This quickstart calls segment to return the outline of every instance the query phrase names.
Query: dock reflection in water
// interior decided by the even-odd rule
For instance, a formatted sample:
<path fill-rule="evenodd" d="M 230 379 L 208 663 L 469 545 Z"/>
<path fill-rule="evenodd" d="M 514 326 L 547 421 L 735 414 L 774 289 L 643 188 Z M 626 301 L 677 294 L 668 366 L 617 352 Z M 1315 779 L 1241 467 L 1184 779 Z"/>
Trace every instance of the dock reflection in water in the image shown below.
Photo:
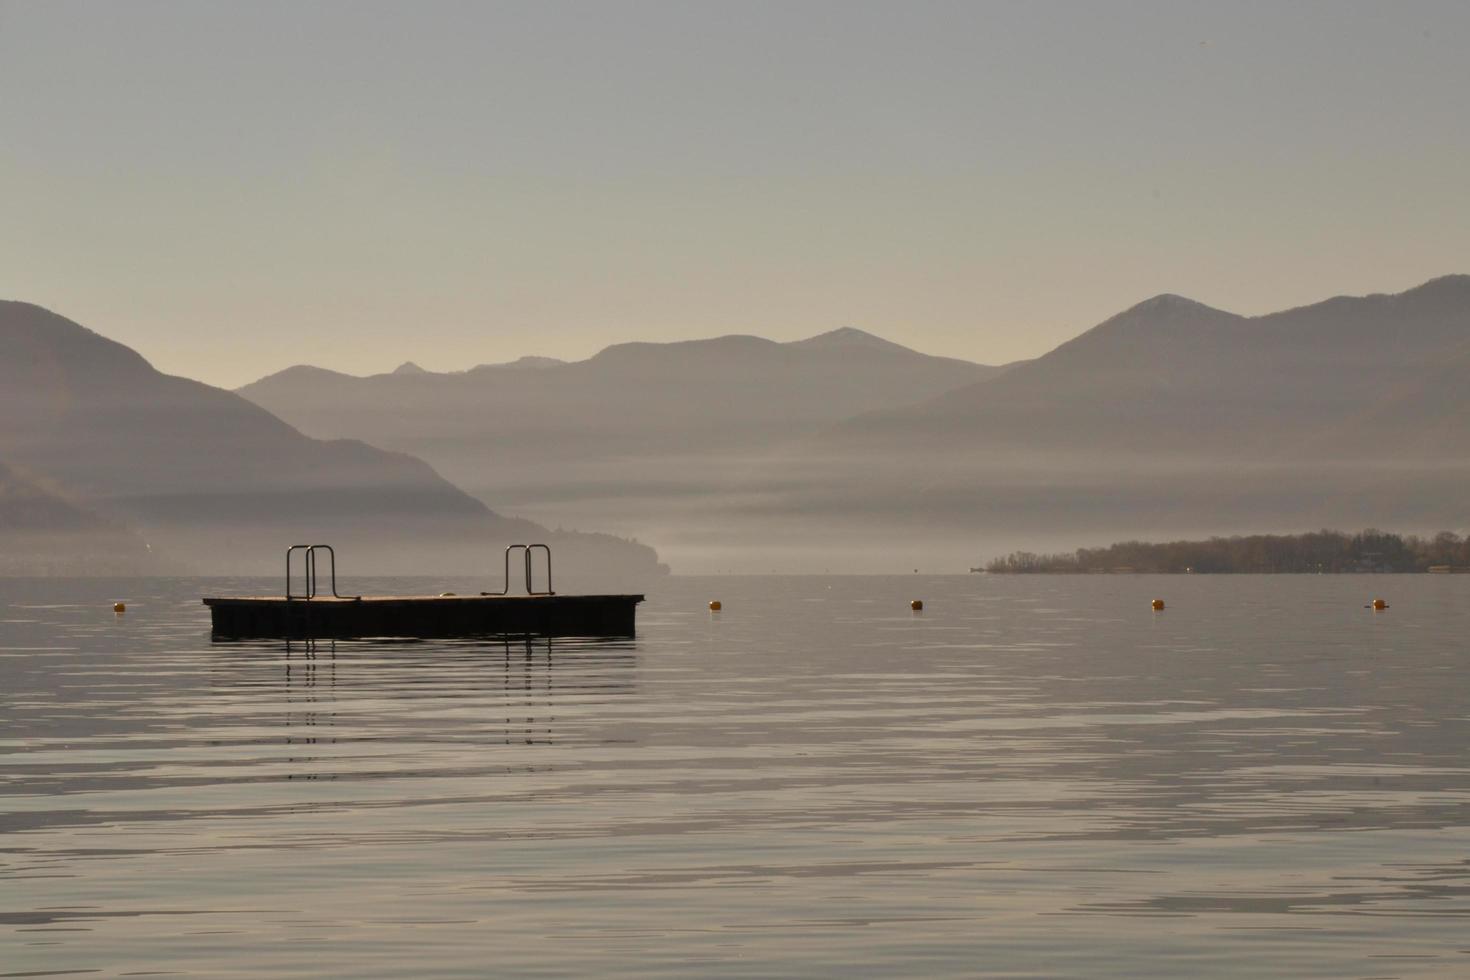
<path fill-rule="evenodd" d="M 1465 680 L 1470 578 L 1395 576 L 1391 613 L 1365 611 L 1355 577 L 1194 577 L 1186 579 L 751 579 L 670 581 L 649 599 L 636 640 L 209 642 L 194 583 L 9 582 L 0 587 L 0 672 L 5 722 L 0 809 L 0 971 L 379 975 L 587 974 L 1176 976 L 1180 975 L 1447 976 L 1467 973 L 1470 905 L 1470 702 Z"/>
<path fill-rule="evenodd" d="M 610 640 L 527 637 L 457 641 L 301 639 L 218 645 L 210 674 L 211 688 L 220 698 L 255 697 L 273 689 L 269 676 L 278 675 L 284 745 L 308 746 L 393 741 L 400 751 L 405 730 L 419 733 L 414 744 L 551 745 L 590 740 L 609 745 L 623 740 L 611 733 L 586 732 L 586 709 L 636 692 L 637 656 L 631 639 Z M 422 730 L 425 719 L 416 712 L 431 702 L 442 719 L 446 698 L 455 702 L 453 730 Z M 310 764 L 331 756 L 290 756 L 303 770 L 285 775 L 287 779 L 334 779 L 338 772 L 313 769 Z M 387 732 L 364 737 L 359 716 L 367 709 Z M 575 705 L 567 730 L 558 730 L 558 704 Z M 434 775 L 472 775 L 493 766 L 434 770 Z M 473 701 L 473 718 L 462 704 Z"/>

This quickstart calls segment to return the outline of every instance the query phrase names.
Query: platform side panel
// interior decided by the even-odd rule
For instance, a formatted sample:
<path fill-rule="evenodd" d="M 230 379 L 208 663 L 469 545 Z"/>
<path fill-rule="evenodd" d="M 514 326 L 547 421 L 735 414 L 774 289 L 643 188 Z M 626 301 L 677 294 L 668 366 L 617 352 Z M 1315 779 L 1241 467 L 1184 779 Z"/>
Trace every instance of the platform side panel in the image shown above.
<path fill-rule="evenodd" d="M 396 637 L 441 638 L 489 635 L 519 635 L 609 637 L 632 637 L 635 633 L 637 596 L 611 596 L 497 600 L 484 602 L 380 601 L 355 603 L 298 601 L 258 602 L 231 602 L 226 599 L 210 600 L 213 635 L 220 638 L 303 638 Z"/>

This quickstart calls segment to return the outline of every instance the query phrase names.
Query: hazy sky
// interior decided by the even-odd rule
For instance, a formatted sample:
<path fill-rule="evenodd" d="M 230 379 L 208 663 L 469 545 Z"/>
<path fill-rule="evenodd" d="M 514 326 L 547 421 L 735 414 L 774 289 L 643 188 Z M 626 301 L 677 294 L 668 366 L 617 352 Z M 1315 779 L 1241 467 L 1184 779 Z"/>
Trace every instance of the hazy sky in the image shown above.
<path fill-rule="evenodd" d="M 411 358 L 437 370 L 539 354 L 579 359 L 610 343 L 748 332 L 789 340 L 850 323 L 926 351 L 996 363 L 1037 354 L 1148 294 L 1173 291 L 1243 313 L 1262 312 L 1346 292 L 1395 291 L 1470 263 L 1470 2 L 969 3 L 81 3 L 0 0 L 0 297 L 38 302 L 137 348 L 161 368 L 230 387 L 299 361 L 367 374 Z"/>

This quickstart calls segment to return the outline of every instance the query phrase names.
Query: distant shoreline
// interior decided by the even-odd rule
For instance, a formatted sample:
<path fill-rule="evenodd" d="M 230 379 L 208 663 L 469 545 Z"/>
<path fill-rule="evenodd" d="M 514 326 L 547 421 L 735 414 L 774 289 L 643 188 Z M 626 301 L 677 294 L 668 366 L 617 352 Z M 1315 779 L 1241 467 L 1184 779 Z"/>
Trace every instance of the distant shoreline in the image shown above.
<path fill-rule="evenodd" d="M 1352 534 L 1329 530 L 1292 535 L 1251 535 L 1155 543 L 1131 541 L 1069 553 L 1041 554 L 1019 551 L 991 560 L 982 571 L 993 574 L 1470 574 L 1470 539 L 1448 530 L 1429 537 L 1397 534 L 1370 529 Z"/>
<path fill-rule="evenodd" d="M 1089 576 L 1110 575 L 1117 576 L 1140 575 L 1353 575 L 1470 574 L 1470 567 L 1374 571 L 1342 570 L 1325 571 L 1291 570 L 1276 571 L 1247 569 L 1202 571 L 1193 569 L 1161 571 L 1157 570 L 1057 569 L 1017 571 L 1000 571 L 978 568 L 971 568 L 971 574 L 1018 575 L 1056 575 Z"/>

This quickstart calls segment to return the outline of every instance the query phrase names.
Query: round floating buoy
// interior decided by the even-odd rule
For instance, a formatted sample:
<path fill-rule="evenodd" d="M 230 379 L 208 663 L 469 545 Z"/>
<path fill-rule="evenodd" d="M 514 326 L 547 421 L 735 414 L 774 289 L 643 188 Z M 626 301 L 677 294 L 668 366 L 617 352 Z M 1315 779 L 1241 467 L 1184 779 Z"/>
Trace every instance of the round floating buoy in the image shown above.
<path fill-rule="evenodd" d="M 113 609 L 114 612 L 120 614 L 126 612 L 126 607 L 125 602 L 114 602 Z"/>
<path fill-rule="evenodd" d="M 1157 598 L 1152 600 L 1151 606 L 1154 611 L 1161 611 L 1165 609 L 1165 601 Z"/>
<path fill-rule="evenodd" d="M 911 610 L 916 611 L 922 611 L 924 606 L 923 601 L 918 599 L 913 599 L 910 604 Z"/>
<path fill-rule="evenodd" d="M 450 597 L 456 597 L 456 593 L 450 592 L 443 592 L 439 594 L 439 597 L 445 598 Z"/>
<path fill-rule="evenodd" d="M 717 612 L 722 609 L 722 603 L 718 600 L 711 600 L 708 604 L 709 611 Z"/>
<path fill-rule="evenodd" d="M 1376 611 L 1380 611 L 1388 608 L 1388 604 L 1381 598 L 1375 598 L 1372 602 L 1369 607 Z"/>

